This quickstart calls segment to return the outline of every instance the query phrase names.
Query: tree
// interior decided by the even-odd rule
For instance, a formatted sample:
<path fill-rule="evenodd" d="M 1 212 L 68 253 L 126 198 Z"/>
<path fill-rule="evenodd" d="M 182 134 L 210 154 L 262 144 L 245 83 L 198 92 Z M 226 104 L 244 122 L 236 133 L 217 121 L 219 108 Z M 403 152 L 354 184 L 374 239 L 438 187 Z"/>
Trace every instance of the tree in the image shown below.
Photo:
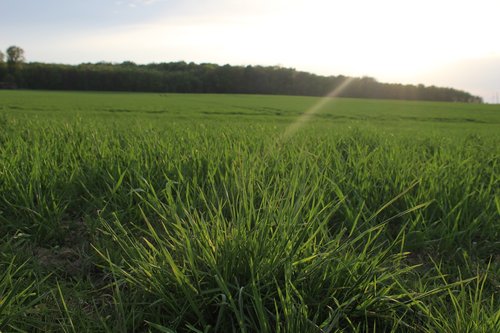
<path fill-rule="evenodd" d="M 17 46 L 10 46 L 7 50 L 7 62 L 14 63 L 21 63 L 25 61 L 24 53 L 23 49 Z"/>
<path fill-rule="evenodd" d="M 3 87 L 15 87 L 35 89 L 85 90 L 171 92 L 222 93 L 250 93 L 296 95 L 325 96 L 349 80 L 351 84 L 343 90 L 339 97 L 411 99 L 471 102 L 481 102 L 481 99 L 465 92 L 449 88 L 429 87 L 422 85 L 407 85 L 382 83 L 370 77 L 354 78 L 343 76 L 324 76 L 298 71 L 292 68 L 284 68 L 256 66 L 234 66 L 205 63 L 201 64 L 187 63 L 182 61 L 170 63 L 156 63 L 143 65 L 127 62 L 116 64 L 103 62 L 95 64 L 87 63 L 76 66 L 35 63 L 26 63 L 20 68 L 25 55 L 19 48 L 11 47 L 9 54 L 9 72 L 5 70 L 6 66 L 4 61 L 4 77 L 0 76 Z"/>
<path fill-rule="evenodd" d="M 11 74 L 16 72 L 21 66 L 22 64 L 25 60 L 24 54 L 24 50 L 21 48 L 17 46 L 10 46 L 7 50 L 7 63 L 9 70 Z"/>

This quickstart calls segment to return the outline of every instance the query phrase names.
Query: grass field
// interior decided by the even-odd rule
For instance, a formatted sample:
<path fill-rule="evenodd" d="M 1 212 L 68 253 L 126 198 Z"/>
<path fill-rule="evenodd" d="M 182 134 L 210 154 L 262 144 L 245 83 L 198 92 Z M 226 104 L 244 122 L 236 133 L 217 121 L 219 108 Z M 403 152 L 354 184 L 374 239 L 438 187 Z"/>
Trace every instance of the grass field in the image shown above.
<path fill-rule="evenodd" d="M 456 332 L 500 332 L 500 105 L 341 99 L 330 99 L 317 113 L 306 115 L 321 99 L 309 97 L 234 95 L 200 95 L 0 91 L 0 332 Z"/>

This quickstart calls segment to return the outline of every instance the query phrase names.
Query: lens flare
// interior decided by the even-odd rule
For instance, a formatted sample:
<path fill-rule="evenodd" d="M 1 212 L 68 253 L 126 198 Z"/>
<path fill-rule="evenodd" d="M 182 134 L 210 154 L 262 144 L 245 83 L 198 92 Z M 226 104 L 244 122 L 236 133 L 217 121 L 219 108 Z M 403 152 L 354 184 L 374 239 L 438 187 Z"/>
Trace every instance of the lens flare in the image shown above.
<path fill-rule="evenodd" d="M 327 104 L 333 100 L 331 99 L 338 97 L 352 82 L 355 78 L 350 77 L 345 79 L 342 83 L 330 92 L 330 93 L 323 97 L 315 104 L 303 113 L 297 120 L 287 127 L 282 136 L 282 140 L 286 140 L 292 136 L 303 126 L 317 113 Z"/>

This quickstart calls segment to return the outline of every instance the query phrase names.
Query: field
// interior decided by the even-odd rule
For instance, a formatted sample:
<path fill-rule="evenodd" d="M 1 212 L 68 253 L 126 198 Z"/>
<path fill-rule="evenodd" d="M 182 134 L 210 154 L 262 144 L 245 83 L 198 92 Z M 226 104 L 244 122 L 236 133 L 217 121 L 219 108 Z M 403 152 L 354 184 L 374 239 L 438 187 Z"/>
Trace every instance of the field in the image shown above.
<path fill-rule="evenodd" d="M 0 332 L 458 332 L 500 332 L 500 106 L 473 104 L 242 95 L 151 94 L 0 91 Z"/>

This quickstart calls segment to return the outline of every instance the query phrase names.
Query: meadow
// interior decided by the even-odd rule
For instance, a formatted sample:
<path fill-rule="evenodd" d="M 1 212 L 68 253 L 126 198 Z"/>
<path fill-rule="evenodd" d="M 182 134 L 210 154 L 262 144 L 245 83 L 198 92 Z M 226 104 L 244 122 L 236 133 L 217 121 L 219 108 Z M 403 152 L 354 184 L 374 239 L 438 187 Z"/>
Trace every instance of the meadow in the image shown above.
<path fill-rule="evenodd" d="M 0 332 L 500 332 L 500 105 L 449 103 L 258 95 L 99 93 L 27 91 L 0 91 Z M 306 113 L 321 103 L 315 114 Z"/>

